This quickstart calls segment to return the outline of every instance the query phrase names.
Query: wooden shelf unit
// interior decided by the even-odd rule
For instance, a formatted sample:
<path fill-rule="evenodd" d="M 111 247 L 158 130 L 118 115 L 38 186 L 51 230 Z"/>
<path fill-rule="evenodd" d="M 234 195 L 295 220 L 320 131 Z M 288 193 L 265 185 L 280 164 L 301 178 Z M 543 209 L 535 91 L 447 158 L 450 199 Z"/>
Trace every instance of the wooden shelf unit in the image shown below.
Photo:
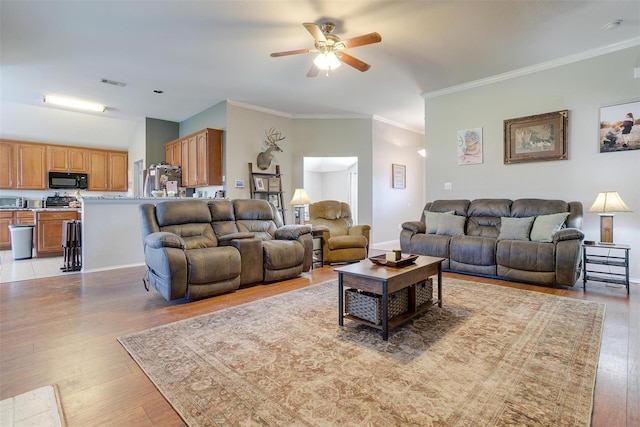
<path fill-rule="evenodd" d="M 282 175 L 280 171 L 280 165 L 275 165 L 275 173 L 267 172 L 257 172 L 253 170 L 253 165 L 250 161 L 248 164 L 249 172 L 249 185 L 252 199 L 261 199 L 269 201 L 275 205 L 282 217 L 283 223 L 286 223 L 284 203 L 282 187 Z M 262 185 L 259 189 L 257 184 L 258 180 L 261 180 Z"/>

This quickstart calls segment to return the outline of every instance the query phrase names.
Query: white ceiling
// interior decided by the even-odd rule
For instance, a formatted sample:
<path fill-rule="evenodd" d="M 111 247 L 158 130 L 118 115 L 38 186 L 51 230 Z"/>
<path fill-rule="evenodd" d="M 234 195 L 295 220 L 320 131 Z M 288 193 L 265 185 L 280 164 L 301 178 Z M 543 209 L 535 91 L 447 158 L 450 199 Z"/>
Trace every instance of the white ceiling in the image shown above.
<path fill-rule="evenodd" d="M 106 104 L 109 110 L 100 114 L 118 118 L 148 117 L 179 122 L 226 99 L 298 117 L 331 117 L 336 115 L 375 117 L 422 132 L 424 127 L 424 99 L 421 95 L 533 66 L 583 58 L 640 43 L 640 0 L 612 1 L 450 1 L 388 0 L 348 1 L 298 0 L 120 1 L 110 0 L 60 1 L 0 0 L 1 72 L 0 101 L 41 106 L 43 94 L 73 96 Z M 348 53 L 372 65 L 364 74 L 344 64 L 329 76 L 305 77 L 314 56 L 310 54 L 271 58 L 270 52 L 314 47 L 312 38 L 301 23 L 320 22 L 330 18 L 338 25 L 334 33 L 345 39 L 376 31 L 383 35 L 381 43 L 349 49 Z M 622 18 L 622 24 L 614 30 L 604 30 L 605 23 Z M 127 83 L 125 88 L 100 83 L 103 78 Z"/>

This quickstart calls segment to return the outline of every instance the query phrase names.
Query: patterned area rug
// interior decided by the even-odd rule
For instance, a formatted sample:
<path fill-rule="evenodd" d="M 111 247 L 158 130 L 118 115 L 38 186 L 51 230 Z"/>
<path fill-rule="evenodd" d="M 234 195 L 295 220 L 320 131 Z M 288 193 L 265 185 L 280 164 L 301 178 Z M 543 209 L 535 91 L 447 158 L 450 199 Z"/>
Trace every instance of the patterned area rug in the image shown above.
<path fill-rule="evenodd" d="M 118 338 L 123 345 L 189 426 L 244 426 L 257 425 L 290 426 L 364 425 L 387 426 L 487 426 L 510 425 L 543 426 L 590 426 L 595 379 L 604 314 L 603 304 L 496 286 L 445 278 L 443 288 L 443 308 L 435 308 L 390 333 L 388 342 L 383 341 L 379 331 L 345 320 L 344 328 L 337 325 L 337 283 L 332 281 Z"/>

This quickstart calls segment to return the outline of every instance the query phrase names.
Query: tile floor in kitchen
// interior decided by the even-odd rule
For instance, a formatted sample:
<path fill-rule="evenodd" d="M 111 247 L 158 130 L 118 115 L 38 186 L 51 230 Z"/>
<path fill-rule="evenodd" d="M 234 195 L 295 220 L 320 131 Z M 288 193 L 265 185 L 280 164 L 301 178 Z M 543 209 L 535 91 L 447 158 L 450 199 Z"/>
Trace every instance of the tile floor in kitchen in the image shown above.
<path fill-rule="evenodd" d="M 0 283 L 25 280 L 69 274 L 60 270 L 64 263 L 63 257 L 40 258 L 35 258 L 19 260 L 13 260 L 12 250 L 0 250 Z"/>

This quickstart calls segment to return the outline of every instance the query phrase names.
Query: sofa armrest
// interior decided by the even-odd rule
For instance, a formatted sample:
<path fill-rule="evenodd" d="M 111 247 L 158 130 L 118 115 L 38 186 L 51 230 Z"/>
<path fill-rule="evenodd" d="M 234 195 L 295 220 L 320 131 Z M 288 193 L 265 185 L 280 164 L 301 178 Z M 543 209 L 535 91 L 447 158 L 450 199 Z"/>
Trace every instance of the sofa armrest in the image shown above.
<path fill-rule="evenodd" d="M 275 238 L 279 240 L 296 240 L 300 238 L 300 236 L 311 233 L 311 227 L 304 225 L 286 225 L 279 228 L 275 230 Z"/>
<path fill-rule="evenodd" d="M 354 225 L 349 228 L 348 230 L 348 234 L 351 235 L 362 235 L 366 237 L 369 235 L 369 232 L 371 228 L 369 225 L 365 225 L 359 224 L 358 225 Z"/>
<path fill-rule="evenodd" d="M 156 249 L 165 247 L 181 249 L 184 250 L 185 246 L 184 240 L 179 236 L 173 233 L 165 232 L 155 232 L 146 236 L 144 242 L 146 246 Z"/>
<path fill-rule="evenodd" d="M 239 233 L 234 233 L 221 236 L 218 237 L 218 241 L 221 246 L 224 245 L 229 245 L 229 244 L 232 240 L 241 239 L 248 239 L 253 238 L 255 237 L 254 233 L 246 232 L 237 232 Z"/>
<path fill-rule="evenodd" d="M 426 227 L 425 223 L 418 221 L 407 221 L 409 222 L 405 222 L 401 225 L 403 230 L 407 230 L 413 233 L 413 234 L 422 233 L 424 234 L 426 231 Z"/>
<path fill-rule="evenodd" d="M 574 228 L 566 228 L 560 230 L 553 235 L 553 242 L 556 243 L 560 241 L 573 240 L 580 240 L 584 239 L 585 235 L 581 230 Z"/>

